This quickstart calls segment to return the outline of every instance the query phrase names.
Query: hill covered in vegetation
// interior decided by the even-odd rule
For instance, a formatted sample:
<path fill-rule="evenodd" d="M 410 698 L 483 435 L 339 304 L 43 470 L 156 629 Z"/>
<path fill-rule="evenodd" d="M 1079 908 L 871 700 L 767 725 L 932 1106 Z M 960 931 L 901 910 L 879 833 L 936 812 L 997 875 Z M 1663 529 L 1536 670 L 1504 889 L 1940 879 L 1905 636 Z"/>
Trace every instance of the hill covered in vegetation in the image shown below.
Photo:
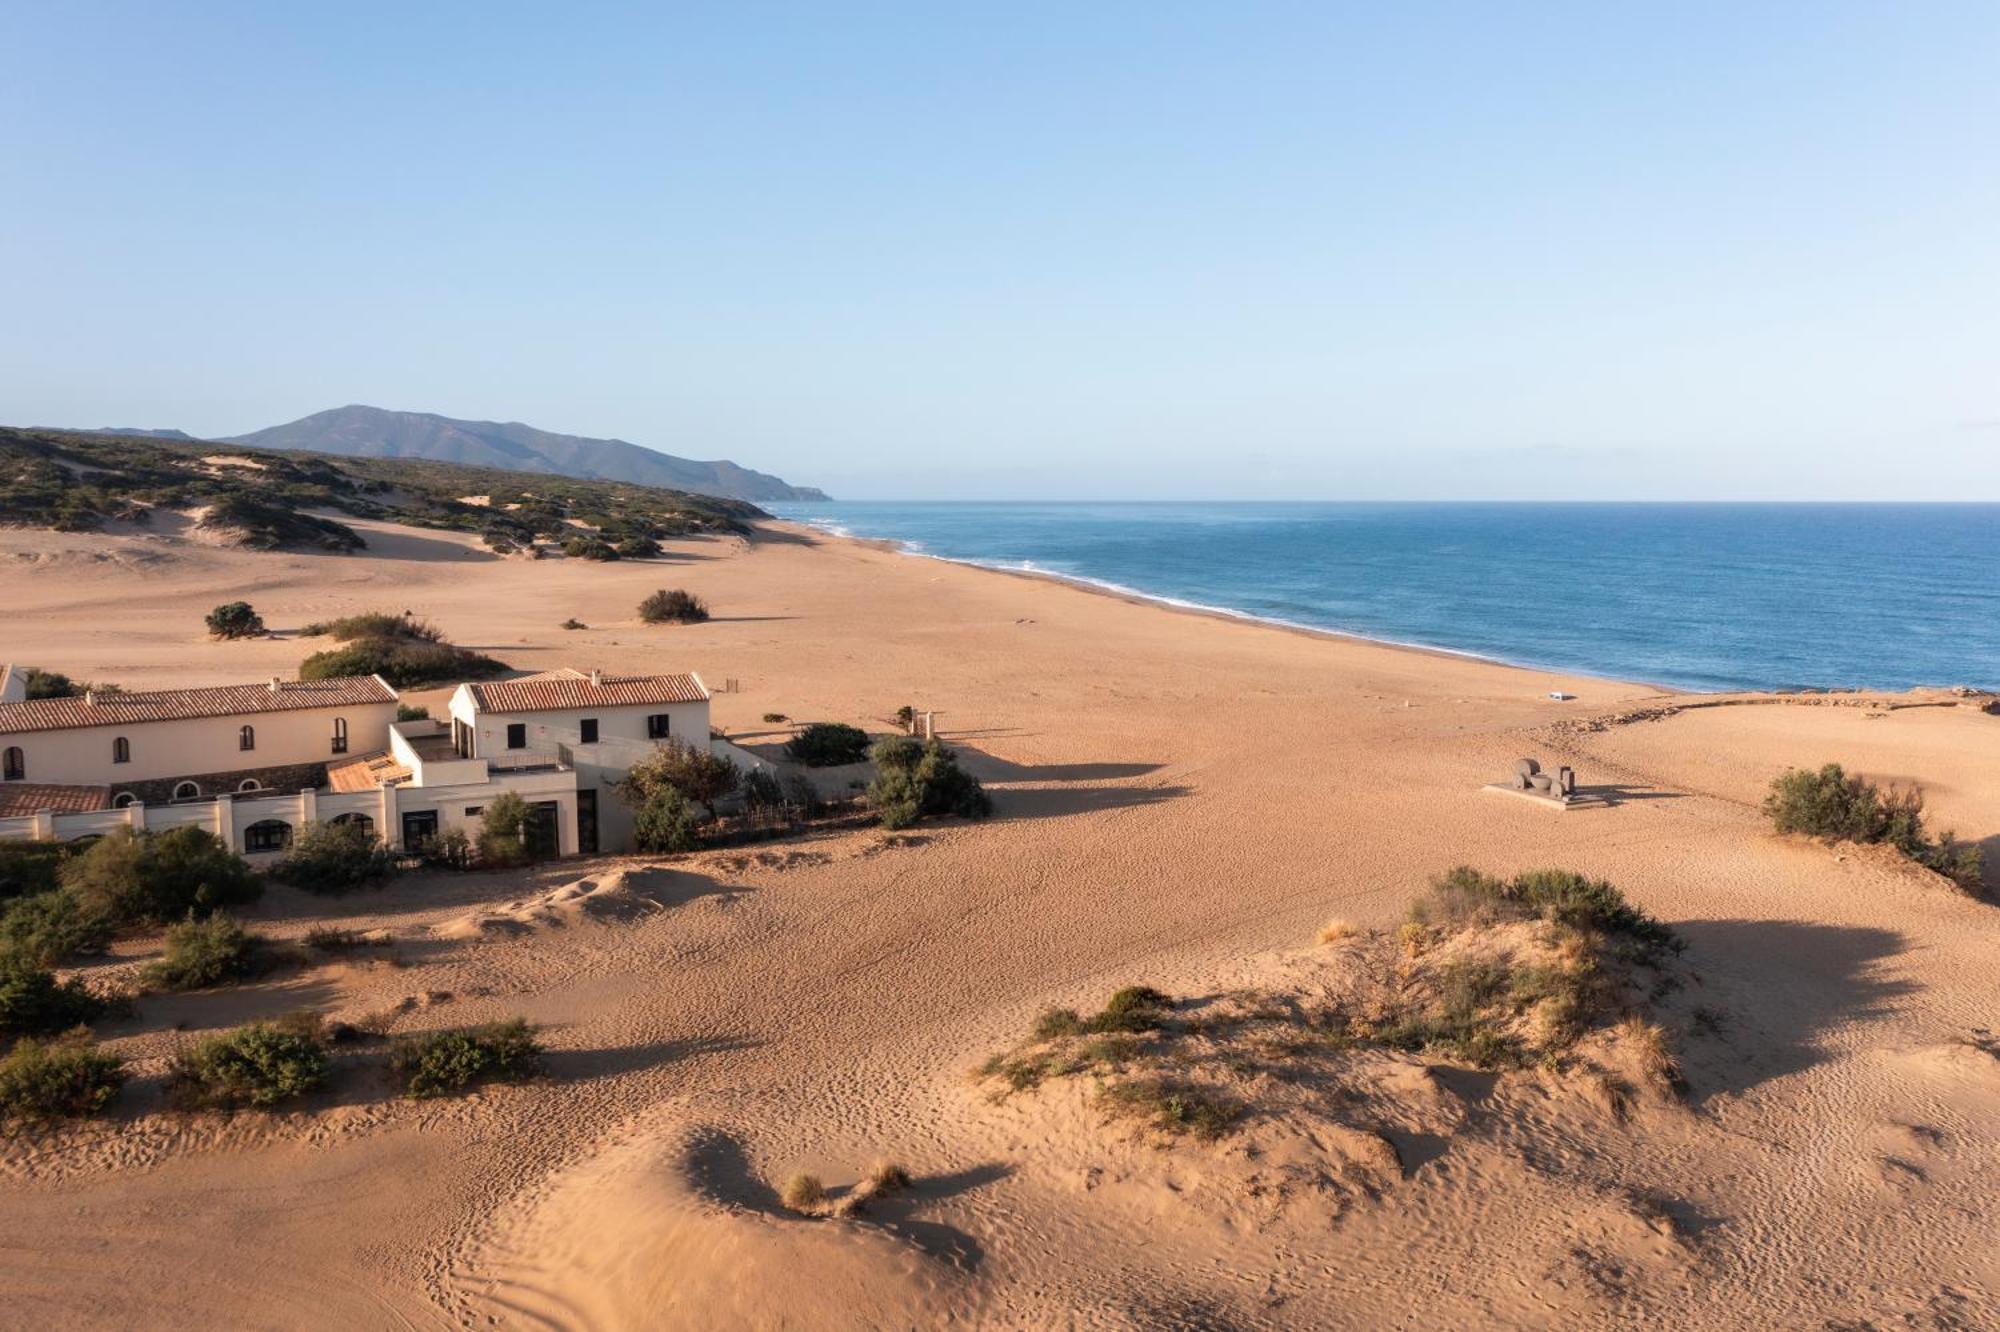
<path fill-rule="evenodd" d="M 193 516 L 201 527 L 233 543 L 257 549 L 359 550 L 367 543 L 339 518 L 344 515 L 483 534 L 490 547 L 505 552 L 592 534 L 594 539 L 640 551 L 661 538 L 700 533 L 747 533 L 764 511 L 746 502 L 624 482 L 578 479 L 427 460 L 342 457 L 103 433 L 0 427 L 0 525 L 95 531 L 112 522 L 148 526 L 161 511 Z"/>

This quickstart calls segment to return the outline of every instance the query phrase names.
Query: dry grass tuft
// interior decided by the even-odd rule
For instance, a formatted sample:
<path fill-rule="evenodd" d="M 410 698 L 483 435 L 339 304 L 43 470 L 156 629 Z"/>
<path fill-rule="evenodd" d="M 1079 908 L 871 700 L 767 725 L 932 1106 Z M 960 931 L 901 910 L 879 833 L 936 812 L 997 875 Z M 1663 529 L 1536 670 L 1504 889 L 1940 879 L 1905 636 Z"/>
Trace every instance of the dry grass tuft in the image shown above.
<path fill-rule="evenodd" d="M 822 1182 L 817 1176 L 801 1172 L 787 1180 L 780 1194 L 781 1201 L 786 1208 L 802 1215 L 815 1216 L 824 1214 L 830 1198 Z"/>
<path fill-rule="evenodd" d="M 1330 921 L 1321 928 L 1317 935 L 1317 942 L 1323 945 L 1330 944 L 1353 937 L 1358 933 L 1357 928 L 1343 918 Z"/>

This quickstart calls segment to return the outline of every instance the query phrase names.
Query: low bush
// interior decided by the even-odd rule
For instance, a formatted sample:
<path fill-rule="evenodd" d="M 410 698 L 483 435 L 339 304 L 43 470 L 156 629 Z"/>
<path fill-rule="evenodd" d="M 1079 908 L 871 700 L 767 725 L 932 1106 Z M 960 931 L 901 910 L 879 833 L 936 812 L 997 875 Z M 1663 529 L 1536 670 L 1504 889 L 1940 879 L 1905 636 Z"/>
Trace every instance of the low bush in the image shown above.
<path fill-rule="evenodd" d="M 65 891 L 53 891 L 13 900 L 0 915 L 0 955 L 22 959 L 38 967 L 51 967 L 76 956 L 102 952 L 114 932 L 110 921 L 101 913 L 85 907 L 75 894 Z"/>
<path fill-rule="evenodd" d="M 404 722 L 430 719 L 431 715 L 428 705 L 398 702 L 396 716 L 396 722 Z"/>
<path fill-rule="evenodd" d="M 475 861 L 475 848 L 471 838 L 460 828 L 451 828 L 434 837 L 422 840 L 411 849 L 425 864 L 461 870 L 469 869 Z"/>
<path fill-rule="evenodd" d="M 63 1120 L 87 1117 L 104 1111 L 115 1100 L 127 1077 L 121 1059 L 98 1049 L 88 1032 L 77 1030 L 45 1042 L 23 1037 L 0 1062 L 0 1118 L 11 1127 L 40 1126 Z"/>
<path fill-rule="evenodd" d="M 0 839 L 0 899 L 40 895 L 55 890 L 60 884 L 59 869 L 74 851 L 70 843 L 19 839 Z"/>
<path fill-rule="evenodd" d="M 779 712 L 768 712 L 762 715 L 763 722 L 767 724 L 782 724 L 790 720 L 786 714 Z"/>
<path fill-rule="evenodd" d="M 368 637 L 306 657 L 299 667 L 299 678 L 306 681 L 378 674 L 396 688 L 420 688 L 463 680 L 489 678 L 510 669 L 498 660 L 451 644 Z"/>
<path fill-rule="evenodd" d="M 1163 1133 L 1189 1135 L 1202 1140 L 1215 1140 L 1230 1131 L 1241 1113 L 1240 1108 L 1211 1092 L 1168 1078 L 1145 1078 L 1113 1083 L 1100 1092 L 1100 1103 L 1111 1113 L 1136 1117 Z"/>
<path fill-rule="evenodd" d="M 707 817 L 713 818 L 715 802 L 739 788 L 741 776 L 734 763 L 707 750 L 675 742 L 660 746 L 631 767 L 619 784 L 620 795 L 632 806 L 644 805 L 658 789 L 671 788 L 701 807 Z"/>
<path fill-rule="evenodd" d="M 387 932 L 368 933 L 350 928 L 319 926 L 308 931 L 301 940 L 306 947 L 327 952 L 343 952 L 372 947 L 390 947 L 393 941 Z"/>
<path fill-rule="evenodd" d="M 573 617 L 571 617 L 563 622 L 559 627 L 565 630 L 586 630 L 589 626 L 583 622 Z"/>
<path fill-rule="evenodd" d="M 634 838 L 638 851 L 655 854 L 672 854 L 697 850 L 701 844 L 700 828 L 702 821 L 693 804 L 674 787 L 662 786 L 652 791 L 641 803 L 633 806 Z"/>
<path fill-rule="evenodd" d="M 682 589 L 660 589 L 648 595 L 638 606 L 640 620 L 649 624 L 674 623 L 687 624 L 703 622 L 710 618 L 710 611 L 700 598 Z"/>
<path fill-rule="evenodd" d="M 168 1088 L 178 1103 L 189 1108 L 267 1108 L 320 1087 L 326 1080 L 329 1065 L 317 1018 L 302 1017 L 275 1023 L 259 1022 L 202 1039 L 176 1053 L 168 1070 Z"/>
<path fill-rule="evenodd" d="M 61 880 L 83 908 L 119 925 L 134 923 L 168 923 L 253 901 L 261 894 L 262 884 L 255 872 L 224 843 L 200 827 L 184 826 L 156 834 L 117 829 L 62 865 Z"/>
<path fill-rule="evenodd" d="M 0 957 L 0 1038 L 47 1035 L 93 1021 L 107 1011 L 111 1003 L 77 978 L 58 982 L 51 971 L 18 957 Z"/>
<path fill-rule="evenodd" d="M 1917 787 L 1883 790 L 1858 775 L 1848 775 L 1839 764 L 1827 764 L 1818 769 L 1791 769 L 1774 779 L 1762 805 L 1777 832 L 1865 844 L 1884 843 L 1968 889 L 1977 889 L 1983 882 L 1982 854 L 1977 846 L 1960 842 L 1949 832 L 1933 839 L 1924 828 L 1922 792 Z"/>
<path fill-rule="evenodd" d="M 470 1028 L 430 1032 L 398 1038 L 391 1049 L 390 1067 L 401 1076 L 407 1094 L 417 1099 L 449 1094 L 486 1081 L 521 1081 L 540 1071 L 543 1052 L 531 1026 L 522 1018 Z"/>
<path fill-rule="evenodd" d="M 166 931 L 164 955 L 141 970 L 141 981 L 150 987 L 178 991 L 202 989 L 247 978 L 258 970 L 260 940 L 227 915 L 216 914 L 203 919 L 189 920 L 171 927 Z"/>
<path fill-rule="evenodd" d="M 625 559 L 641 559 L 656 558 L 662 554 L 662 549 L 658 541 L 649 536 L 635 535 L 623 539 L 614 547 L 618 556 Z"/>
<path fill-rule="evenodd" d="M 445 641 L 443 631 L 433 623 L 417 618 L 411 611 L 399 612 L 364 612 L 306 626 L 302 633 L 311 636 L 329 636 L 341 641 L 351 641 L 374 638 L 385 638 L 409 642 L 427 642 L 436 643 Z"/>
<path fill-rule="evenodd" d="M 914 731 L 917 715 L 916 709 L 909 705 L 904 705 L 897 708 L 894 715 L 896 722 L 904 729 L 906 733 Z"/>
<path fill-rule="evenodd" d="M 335 895 L 382 884 L 394 870 L 396 856 L 373 830 L 355 822 L 309 823 L 297 833 L 285 855 L 268 870 L 270 877 L 316 894 Z"/>
<path fill-rule="evenodd" d="M 1628 903 L 1616 886 L 1568 870 L 1548 869 L 1525 871 L 1507 880 L 1467 866 L 1458 866 L 1434 880 L 1431 896 L 1413 907 L 1414 922 L 1420 925 L 1434 916 L 1449 921 L 1518 919 L 1536 917 L 1572 927 L 1623 936 L 1644 952 L 1680 951 L 1685 946 L 1669 927 Z"/>
<path fill-rule="evenodd" d="M 779 808 L 785 803 L 783 788 L 776 776 L 766 769 L 760 767 L 742 775 L 741 788 L 746 807 L 753 811 L 761 811 Z"/>
<path fill-rule="evenodd" d="M 992 812 L 992 801 L 978 781 L 959 767 L 954 753 L 933 739 L 925 744 L 905 737 L 892 737 L 875 744 L 871 756 L 879 773 L 868 789 L 869 804 L 880 811 L 882 826 L 893 829 L 906 827 L 927 816 L 985 817 Z"/>
<path fill-rule="evenodd" d="M 563 547 L 564 554 L 569 557 L 602 562 L 614 561 L 620 558 L 620 552 L 607 542 L 595 537 L 577 536 L 566 541 Z"/>
<path fill-rule="evenodd" d="M 866 733 L 858 728 L 842 723 L 813 723 L 802 728 L 785 746 L 787 759 L 808 767 L 840 766 L 859 762 L 868 756 L 869 739 Z"/>
<path fill-rule="evenodd" d="M 507 791 L 489 801 L 482 811 L 480 828 L 476 840 L 478 863 L 487 868 L 505 868 L 525 864 L 531 858 L 525 837 L 531 812 L 527 803 L 517 792 Z"/>
<path fill-rule="evenodd" d="M 262 635 L 265 631 L 265 623 L 248 602 L 236 601 L 215 606 L 205 617 L 206 628 L 212 636 L 224 639 L 237 639 Z"/>

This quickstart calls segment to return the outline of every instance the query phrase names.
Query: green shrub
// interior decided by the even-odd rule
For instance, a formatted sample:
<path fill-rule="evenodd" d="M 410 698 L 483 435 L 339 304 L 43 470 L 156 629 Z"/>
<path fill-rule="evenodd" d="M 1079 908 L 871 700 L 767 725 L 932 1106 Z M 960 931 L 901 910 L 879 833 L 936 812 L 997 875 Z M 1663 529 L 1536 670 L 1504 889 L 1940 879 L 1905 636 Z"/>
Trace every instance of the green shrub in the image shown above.
<path fill-rule="evenodd" d="M 682 589 L 660 589 L 648 595 L 640 604 L 638 610 L 641 620 L 648 624 L 671 623 L 685 624 L 702 622 L 710 619 L 710 612 L 701 599 Z"/>
<path fill-rule="evenodd" d="M 0 955 L 20 958 L 40 967 L 55 966 L 74 956 L 101 953 L 114 933 L 110 921 L 102 914 L 84 906 L 75 894 L 65 891 L 50 891 L 12 901 L 0 915 Z"/>
<path fill-rule="evenodd" d="M 715 802 L 737 789 L 741 775 L 734 764 L 708 750 L 678 743 L 669 743 L 658 747 L 630 768 L 618 785 L 620 796 L 634 807 L 644 806 L 659 789 L 671 788 L 701 807 L 707 817 L 713 818 Z"/>
<path fill-rule="evenodd" d="M 650 793 L 642 803 L 633 806 L 634 838 L 638 851 L 655 854 L 670 854 L 697 850 L 701 844 L 700 828 L 702 820 L 691 802 L 672 786 L 661 786 Z"/>
<path fill-rule="evenodd" d="M 531 812 L 527 803 L 517 792 L 506 791 L 488 802 L 482 811 L 480 828 L 476 841 L 478 862 L 484 867 L 503 868 L 526 864 L 530 857 L 525 835 Z"/>
<path fill-rule="evenodd" d="M 926 816 L 986 817 L 992 810 L 991 800 L 977 780 L 958 766 L 955 754 L 935 740 L 923 743 L 904 737 L 892 737 L 875 744 L 871 755 L 879 773 L 868 789 L 869 804 L 880 811 L 884 828 L 902 828 Z"/>
<path fill-rule="evenodd" d="M 390 1067 L 401 1076 L 407 1094 L 417 1099 L 449 1094 L 483 1081 L 517 1082 L 533 1076 L 540 1070 L 543 1050 L 526 1020 L 519 1019 L 469 1028 L 431 1032 L 397 1038 L 391 1050 Z"/>
<path fill-rule="evenodd" d="M 294 838 L 285 855 L 268 870 L 270 877 L 317 894 L 340 894 L 383 883 L 394 870 L 395 856 L 372 830 L 356 822 L 308 823 Z"/>
<path fill-rule="evenodd" d="M 450 828 L 434 837 L 423 840 L 410 849 L 427 864 L 461 870 L 469 869 L 475 860 L 475 848 L 471 839 L 461 828 Z"/>
<path fill-rule="evenodd" d="M 1977 846 L 1960 842 L 1948 832 L 1933 840 L 1924 827 L 1922 792 L 1916 788 L 1882 790 L 1858 775 L 1848 775 L 1839 764 L 1827 764 L 1816 770 L 1792 768 L 1774 779 L 1762 805 L 1777 832 L 1801 834 L 1831 841 L 1892 845 L 1905 856 L 1952 879 L 1962 887 L 1975 891 L 1983 882 L 1982 853 Z"/>
<path fill-rule="evenodd" d="M 255 550 L 310 549 L 343 553 L 363 549 L 366 543 L 354 530 L 338 522 L 301 511 L 283 502 L 272 502 L 243 493 L 232 493 L 215 500 L 198 524 L 205 529 L 234 533 L 240 546 Z"/>
<path fill-rule="evenodd" d="M 410 721 L 431 719 L 430 708 L 426 705 L 398 702 L 395 720 L 400 723 Z"/>
<path fill-rule="evenodd" d="M 1100 1093 L 1100 1102 L 1112 1113 L 1137 1117 L 1163 1133 L 1190 1135 L 1202 1140 L 1215 1140 L 1230 1131 L 1241 1112 L 1239 1107 L 1215 1094 L 1183 1082 L 1165 1078 L 1146 1078 L 1114 1083 Z"/>
<path fill-rule="evenodd" d="M 741 786 L 746 806 L 753 811 L 759 811 L 778 808 L 786 802 L 781 784 L 771 772 L 760 767 L 743 774 Z"/>
<path fill-rule="evenodd" d="M 1083 1022 L 1074 1010 L 1065 1008 L 1051 1008 L 1041 1013 L 1034 1024 L 1033 1034 L 1036 1039 L 1045 1040 L 1081 1034 L 1085 1029 Z"/>
<path fill-rule="evenodd" d="M 590 626 L 571 616 L 558 627 L 568 631 L 585 630 Z"/>
<path fill-rule="evenodd" d="M 1135 1033 L 1159 1029 L 1165 1019 L 1165 1012 L 1173 1003 L 1171 997 L 1156 989 L 1146 986 L 1127 986 L 1113 993 L 1103 1011 L 1088 1020 L 1083 1029 L 1093 1033 Z"/>
<path fill-rule="evenodd" d="M 906 732 L 913 731 L 916 722 L 917 714 L 916 709 L 910 705 L 899 706 L 894 715 L 897 722 Z"/>
<path fill-rule="evenodd" d="M 1563 925 L 1624 936 L 1647 952 L 1662 950 L 1680 951 L 1684 946 L 1674 932 L 1646 913 L 1630 905 L 1615 886 L 1568 870 L 1548 869 L 1525 871 L 1508 880 L 1489 875 L 1469 866 L 1459 866 L 1434 879 L 1431 897 L 1416 906 L 1415 914 L 1419 921 L 1433 915 L 1452 920 L 1491 920 L 1539 917 Z"/>
<path fill-rule="evenodd" d="M 261 882 L 245 861 L 207 831 L 190 825 L 155 834 L 116 829 L 64 864 L 60 873 L 65 887 L 76 896 L 81 906 L 119 925 L 142 922 L 166 923 L 253 901 L 262 891 Z"/>
<path fill-rule="evenodd" d="M 251 976 L 258 968 L 259 940 L 228 915 L 218 913 L 203 919 L 192 919 L 172 926 L 166 931 L 164 955 L 141 970 L 142 983 L 154 988 L 181 991 L 203 989 Z"/>
<path fill-rule="evenodd" d="M 383 638 L 402 641 L 439 643 L 445 641 L 443 631 L 431 622 L 417 618 L 412 612 L 365 612 L 307 626 L 302 632 L 308 635 L 329 636 L 341 641 Z"/>
<path fill-rule="evenodd" d="M 767 724 L 781 724 L 790 720 L 786 714 L 779 712 L 766 712 L 761 719 Z"/>
<path fill-rule="evenodd" d="M 0 839 L 0 899 L 38 895 L 53 891 L 60 885 L 59 869 L 72 853 L 72 845 L 64 842 L 15 839 Z"/>
<path fill-rule="evenodd" d="M 225 639 L 237 639 L 260 635 L 265 632 L 265 623 L 248 602 L 236 601 L 215 606 L 205 617 L 206 627 L 212 636 Z"/>
<path fill-rule="evenodd" d="M 635 535 L 621 540 L 615 548 L 618 557 L 628 559 L 641 559 L 654 558 L 662 555 L 662 549 L 658 541 L 649 536 Z"/>
<path fill-rule="evenodd" d="M 563 548 L 564 554 L 569 557 L 595 561 L 614 561 L 620 558 L 619 551 L 607 542 L 595 537 L 575 536 L 566 541 Z"/>
<path fill-rule="evenodd" d="M 308 656 L 299 666 L 300 679 L 306 681 L 378 674 L 396 688 L 418 688 L 470 679 L 485 679 L 510 669 L 497 660 L 451 644 L 381 638 L 366 638 Z"/>
<path fill-rule="evenodd" d="M 786 745 L 785 752 L 789 760 L 813 768 L 845 765 L 859 762 L 868 756 L 869 740 L 867 734 L 858 728 L 840 723 L 813 723 L 802 728 Z"/>
<path fill-rule="evenodd" d="M 326 1081 L 328 1065 L 324 1044 L 315 1018 L 273 1023 L 259 1022 L 202 1039 L 176 1053 L 168 1070 L 168 1088 L 178 1103 L 190 1108 L 266 1108 L 316 1089 Z"/>
<path fill-rule="evenodd" d="M 107 1010 L 109 1003 L 76 978 L 59 983 L 50 971 L 17 957 L 0 957 L 0 1038 L 47 1035 L 93 1021 Z"/>
<path fill-rule="evenodd" d="M 88 1031 L 78 1030 L 45 1042 L 21 1038 L 6 1057 L 0 1057 L 0 1116 L 10 1127 L 39 1126 L 66 1119 L 82 1118 L 102 1112 L 115 1100 L 127 1077 L 120 1058 L 97 1049 Z"/>

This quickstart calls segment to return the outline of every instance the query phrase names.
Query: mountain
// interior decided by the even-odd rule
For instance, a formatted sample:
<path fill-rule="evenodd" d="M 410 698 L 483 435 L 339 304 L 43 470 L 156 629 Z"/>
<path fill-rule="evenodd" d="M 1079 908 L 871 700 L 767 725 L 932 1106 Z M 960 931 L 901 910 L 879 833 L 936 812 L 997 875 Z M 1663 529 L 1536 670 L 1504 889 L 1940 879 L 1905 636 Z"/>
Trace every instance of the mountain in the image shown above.
<path fill-rule="evenodd" d="M 351 405 L 310 415 L 290 423 L 234 437 L 225 442 L 261 448 L 302 450 L 355 457 L 422 459 L 598 480 L 622 481 L 747 501 L 823 500 L 828 497 L 816 488 L 791 486 L 777 477 L 747 469 L 729 461 L 697 461 L 672 456 L 622 440 L 579 437 L 548 432 L 524 424 L 461 420 L 428 413 L 400 412 L 360 405 Z"/>
<path fill-rule="evenodd" d="M 195 438 L 177 429 L 110 428 L 105 426 L 91 433 L 105 435 L 150 438 L 192 442 Z"/>

